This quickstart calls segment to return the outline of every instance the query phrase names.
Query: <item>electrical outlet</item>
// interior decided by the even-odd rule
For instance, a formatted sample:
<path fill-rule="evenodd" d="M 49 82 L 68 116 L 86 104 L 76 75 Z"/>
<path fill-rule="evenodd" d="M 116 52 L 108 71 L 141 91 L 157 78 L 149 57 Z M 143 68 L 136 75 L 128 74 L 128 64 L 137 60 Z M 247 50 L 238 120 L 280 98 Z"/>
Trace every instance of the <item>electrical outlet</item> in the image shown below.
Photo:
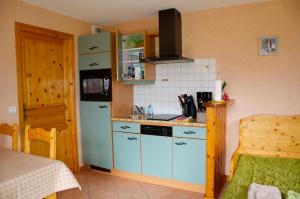
<path fill-rule="evenodd" d="M 16 108 L 16 106 L 9 106 L 8 109 L 8 114 L 12 115 L 17 113 L 15 112 L 17 111 Z"/>

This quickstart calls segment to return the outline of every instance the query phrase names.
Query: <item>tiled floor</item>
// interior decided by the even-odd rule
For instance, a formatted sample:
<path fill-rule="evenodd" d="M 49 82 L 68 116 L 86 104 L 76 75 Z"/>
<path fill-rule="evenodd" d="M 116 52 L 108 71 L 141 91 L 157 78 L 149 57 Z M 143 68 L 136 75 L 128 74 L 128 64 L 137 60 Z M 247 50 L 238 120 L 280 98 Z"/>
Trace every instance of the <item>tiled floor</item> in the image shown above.
<path fill-rule="evenodd" d="M 58 199 L 203 199 L 203 194 L 165 187 L 136 181 L 117 177 L 92 171 L 85 170 L 76 176 L 80 184 L 81 184 L 82 190 L 74 189 L 61 192 L 57 194 Z"/>

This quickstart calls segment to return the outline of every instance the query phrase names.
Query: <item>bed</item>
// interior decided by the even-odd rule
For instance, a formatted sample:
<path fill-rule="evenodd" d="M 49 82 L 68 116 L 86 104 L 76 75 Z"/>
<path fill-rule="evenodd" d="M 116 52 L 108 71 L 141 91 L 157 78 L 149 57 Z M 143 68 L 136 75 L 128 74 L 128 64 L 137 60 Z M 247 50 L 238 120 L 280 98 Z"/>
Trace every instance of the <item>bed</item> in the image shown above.
<path fill-rule="evenodd" d="M 278 187 L 284 199 L 289 189 L 300 193 L 300 115 L 290 116 L 258 115 L 240 120 L 240 132 L 239 145 L 232 157 L 230 169 L 229 183 L 222 197 L 224 199 L 240 199 L 247 198 L 248 187 L 251 183 L 255 183 L 267 185 L 272 185 Z"/>

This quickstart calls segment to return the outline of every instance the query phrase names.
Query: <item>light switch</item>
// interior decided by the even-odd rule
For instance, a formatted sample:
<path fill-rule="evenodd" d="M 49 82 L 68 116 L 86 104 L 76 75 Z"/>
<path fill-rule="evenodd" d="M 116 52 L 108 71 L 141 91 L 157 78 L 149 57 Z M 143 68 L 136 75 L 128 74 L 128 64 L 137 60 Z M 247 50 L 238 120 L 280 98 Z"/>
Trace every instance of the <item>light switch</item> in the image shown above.
<path fill-rule="evenodd" d="M 15 114 L 16 114 L 16 106 L 9 106 L 8 109 L 8 114 L 12 115 Z"/>

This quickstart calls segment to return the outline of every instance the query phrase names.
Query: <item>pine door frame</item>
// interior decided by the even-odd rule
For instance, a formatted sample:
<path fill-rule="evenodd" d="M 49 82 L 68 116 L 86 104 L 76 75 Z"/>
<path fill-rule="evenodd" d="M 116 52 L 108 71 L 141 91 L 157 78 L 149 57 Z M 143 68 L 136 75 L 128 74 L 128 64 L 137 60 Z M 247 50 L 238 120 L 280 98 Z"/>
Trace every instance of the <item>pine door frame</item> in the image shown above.
<path fill-rule="evenodd" d="M 24 112 L 23 91 L 22 80 L 23 76 L 22 71 L 23 66 L 22 49 L 22 32 L 28 32 L 56 38 L 62 39 L 63 43 L 63 54 L 64 66 L 66 70 L 65 74 L 66 86 L 65 90 L 67 91 L 65 95 L 67 96 L 65 102 L 67 106 L 66 115 L 68 128 L 70 128 L 70 133 L 68 137 L 71 141 L 72 149 L 71 147 L 72 164 L 70 169 L 74 172 L 79 172 L 78 154 L 77 133 L 76 109 L 75 86 L 75 76 L 74 53 L 74 35 L 53 30 L 36 26 L 31 25 L 18 22 L 15 22 L 15 32 L 16 54 L 17 74 L 18 96 L 18 104 L 19 124 L 20 134 L 21 150 L 24 151 L 24 140 L 23 135 L 25 122 Z"/>

